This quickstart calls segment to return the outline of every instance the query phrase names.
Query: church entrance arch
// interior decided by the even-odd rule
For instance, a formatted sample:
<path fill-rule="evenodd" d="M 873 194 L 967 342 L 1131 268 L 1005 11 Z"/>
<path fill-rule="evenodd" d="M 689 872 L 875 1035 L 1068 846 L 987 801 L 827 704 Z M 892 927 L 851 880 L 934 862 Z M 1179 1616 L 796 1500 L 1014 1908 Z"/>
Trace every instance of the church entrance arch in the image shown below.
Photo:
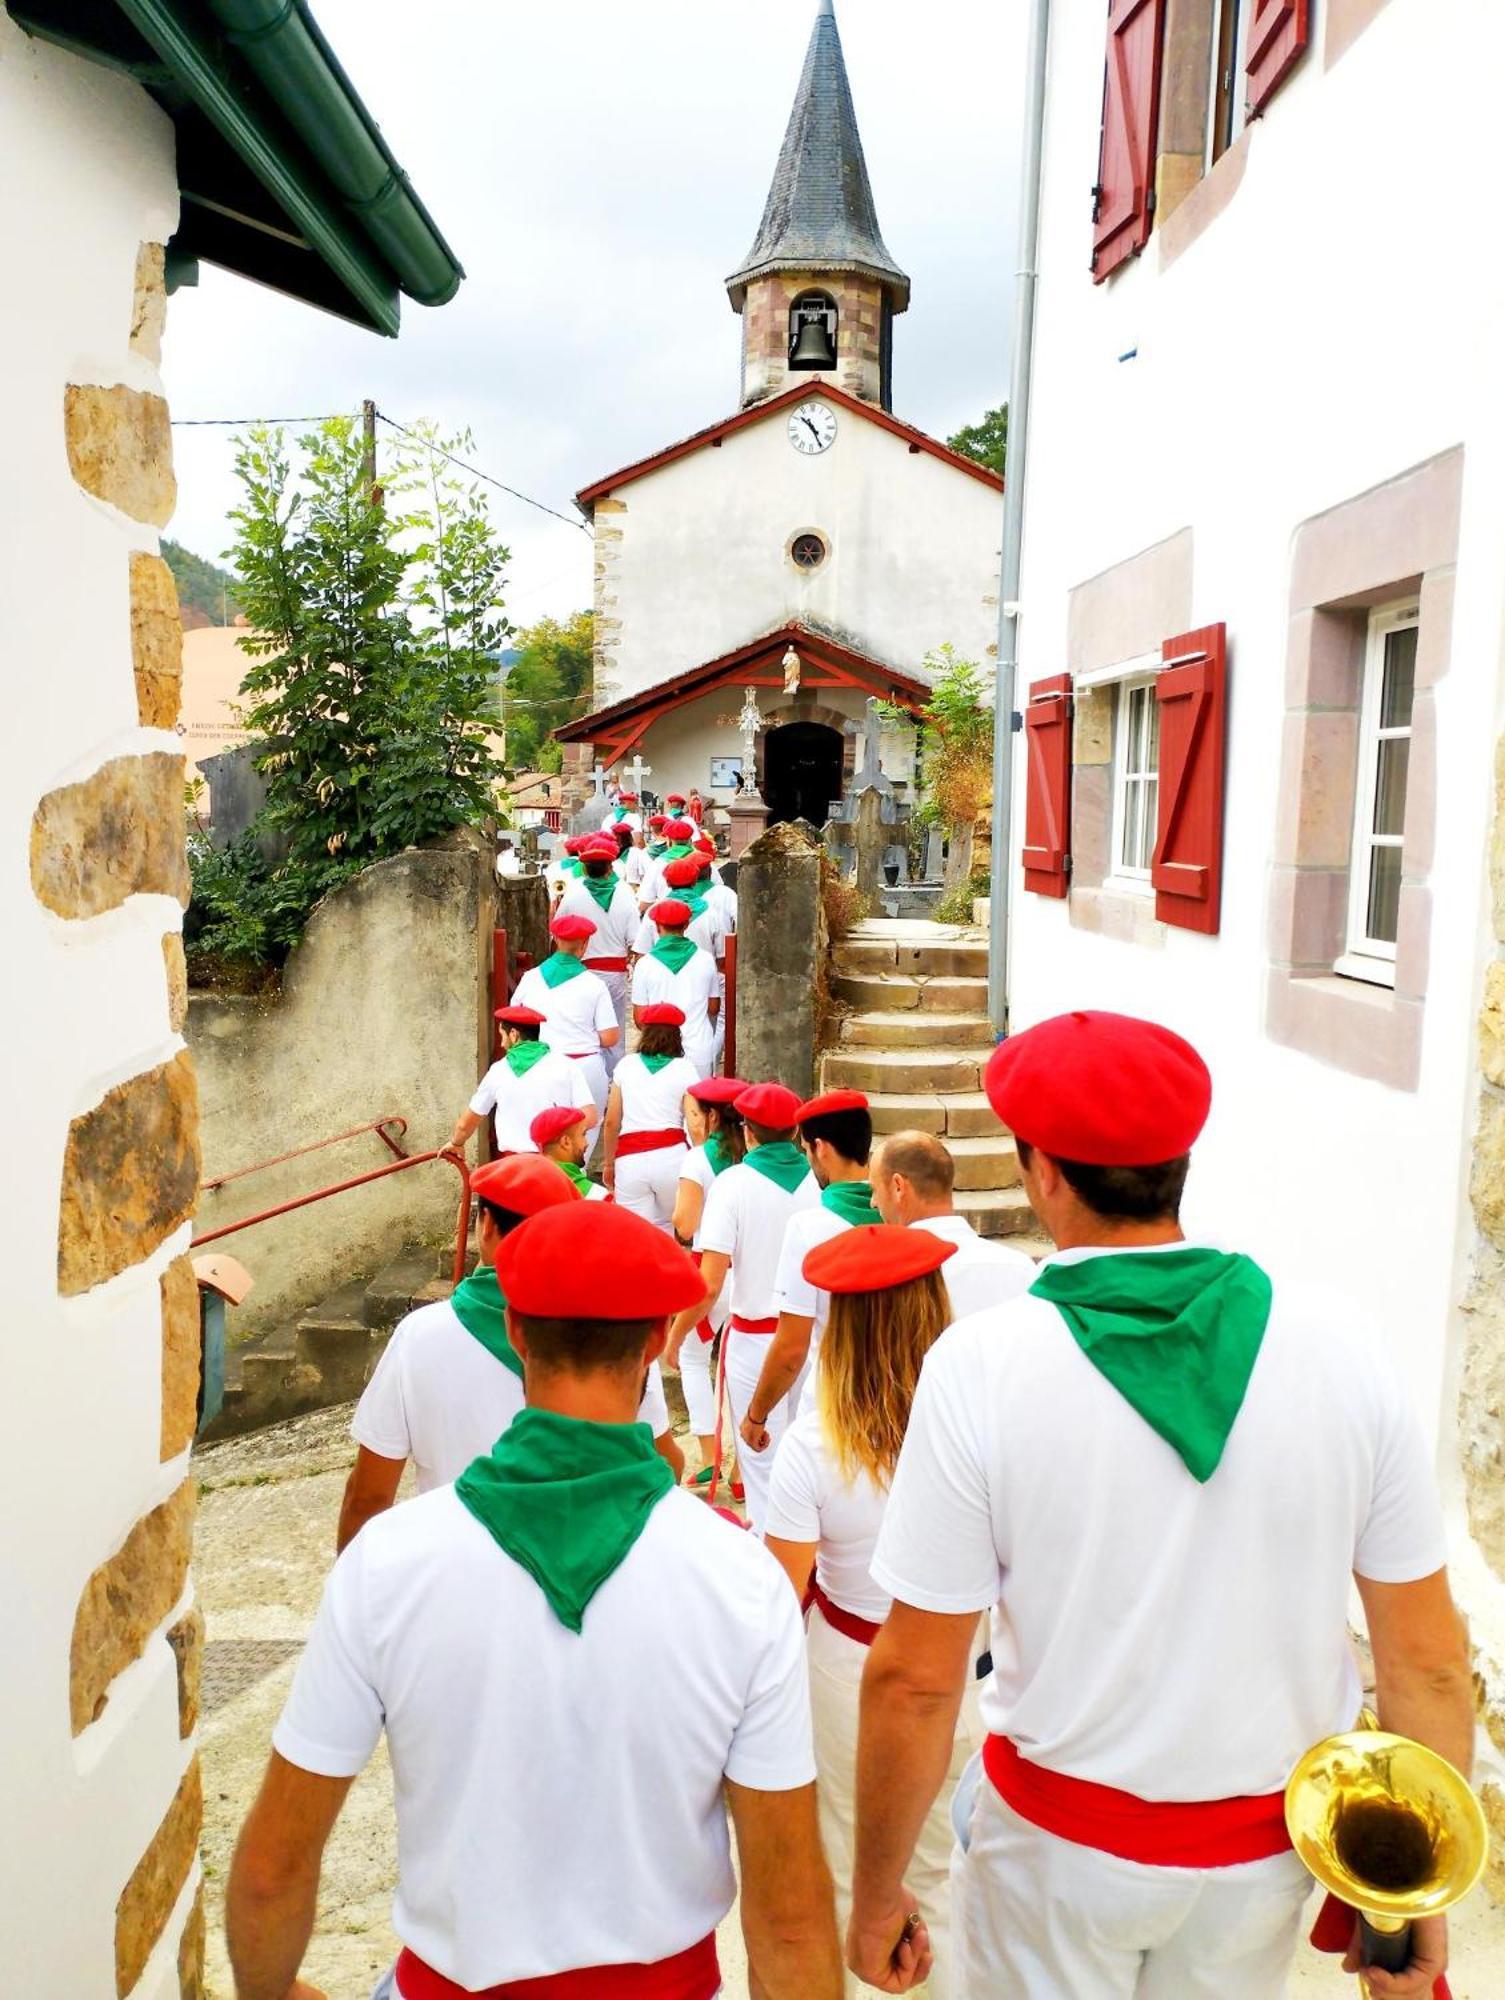
<path fill-rule="evenodd" d="M 801 818 L 822 827 L 842 793 L 844 738 L 840 729 L 812 720 L 798 720 L 768 729 L 761 740 L 763 759 L 762 793 L 768 808 L 769 825 Z"/>

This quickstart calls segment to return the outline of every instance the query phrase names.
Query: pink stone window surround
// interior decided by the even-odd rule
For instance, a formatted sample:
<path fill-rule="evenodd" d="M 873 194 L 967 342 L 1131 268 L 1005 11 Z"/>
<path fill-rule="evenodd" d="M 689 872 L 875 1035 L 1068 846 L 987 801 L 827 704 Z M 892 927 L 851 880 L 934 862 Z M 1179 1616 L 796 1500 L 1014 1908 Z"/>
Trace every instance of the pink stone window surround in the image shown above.
<path fill-rule="evenodd" d="M 1461 447 L 1441 455 L 1301 525 L 1293 542 L 1284 729 L 1276 841 L 1268 910 L 1267 1032 L 1272 1039 L 1355 1074 L 1407 1091 L 1418 1085 L 1430 942 L 1436 792 L 1435 687 L 1448 667 L 1463 458 Z M 1338 972 L 1347 947 L 1365 657 L 1372 609 L 1407 596 L 1420 603 L 1420 619 L 1393 991 Z"/>

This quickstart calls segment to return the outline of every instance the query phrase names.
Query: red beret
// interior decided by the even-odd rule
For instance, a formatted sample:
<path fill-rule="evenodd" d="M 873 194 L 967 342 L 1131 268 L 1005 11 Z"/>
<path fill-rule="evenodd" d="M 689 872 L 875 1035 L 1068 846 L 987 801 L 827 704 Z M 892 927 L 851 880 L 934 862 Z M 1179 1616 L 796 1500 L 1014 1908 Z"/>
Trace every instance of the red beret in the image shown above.
<path fill-rule="evenodd" d="M 559 915 L 550 923 L 550 935 L 557 940 L 568 941 L 588 938 L 593 935 L 597 927 L 594 921 L 582 915 Z"/>
<path fill-rule="evenodd" d="M 734 1108 L 746 1119 L 767 1129 L 788 1130 L 796 1125 L 800 1110 L 800 1100 L 795 1092 L 778 1083 L 762 1083 L 747 1088 L 734 1101 Z"/>
<path fill-rule="evenodd" d="M 692 823 L 676 819 L 665 821 L 664 832 L 669 841 L 676 844 L 692 840 L 697 830 Z"/>
<path fill-rule="evenodd" d="M 708 836 L 702 834 L 693 841 L 694 847 L 698 853 L 708 857 L 714 857 L 716 850 L 714 841 Z"/>
<path fill-rule="evenodd" d="M 809 1120 L 831 1114 L 852 1111 L 865 1111 L 870 1108 L 868 1098 L 862 1093 L 847 1089 L 837 1089 L 823 1094 L 805 1102 L 798 1108 L 797 1123 L 802 1124 Z"/>
<path fill-rule="evenodd" d="M 686 1017 L 682 1009 L 670 1003 L 654 1003 L 639 1009 L 639 1020 L 642 1026 L 661 1025 L 683 1027 Z"/>
<path fill-rule="evenodd" d="M 576 835 L 568 837 L 563 842 L 564 851 L 568 854 L 573 856 L 578 855 L 591 836 Z"/>
<path fill-rule="evenodd" d="M 666 794 L 666 803 L 671 806 L 678 805 L 683 805 L 687 802 L 685 794 L 677 792 Z"/>
<path fill-rule="evenodd" d="M 888 1289 L 936 1271 L 959 1247 L 920 1228 L 865 1224 L 852 1227 L 816 1245 L 803 1259 L 802 1274 L 810 1284 L 833 1294 L 850 1294 Z"/>
<path fill-rule="evenodd" d="M 613 860 L 618 859 L 619 849 L 616 839 L 612 835 L 599 834 L 588 840 L 582 851 L 583 855 L 588 858 L 596 856 Z"/>
<path fill-rule="evenodd" d="M 731 1105 L 750 1088 L 745 1081 L 734 1077 L 711 1077 L 697 1082 L 689 1087 L 688 1095 L 701 1104 L 718 1105 Z"/>
<path fill-rule="evenodd" d="M 649 814 L 648 825 L 653 828 L 663 828 L 667 823 L 667 815 L 660 813 Z"/>
<path fill-rule="evenodd" d="M 1211 1078 L 1204 1061 L 1186 1040 L 1156 1023 L 1105 1011 L 1078 1011 L 1049 1019 L 1008 1038 L 994 1051 L 985 1071 L 985 1089 L 994 1111 L 1017 1137 L 1058 1159 L 1098 1166 L 1149 1166 L 1176 1159 L 1187 1153 L 1204 1126 L 1211 1103 Z"/>
<path fill-rule="evenodd" d="M 587 1116 L 586 1109 L 574 1106 L 551 1106 L 537 1114 L 530 1124 L 529 1134 L 533 1144 L 541 1150 L 556 1140 Z"/>
<path fill-rule="evenodd" d="M 520 1313 L 557 1319 L 607 1321 L 662 1319 L 702 1300 L 705 1288 L 697 1267 L 667 1233 L 619 1204 L 591 1204 L 589 1218 L 561 1208 L 536 1216 L 508 1235 L 495 1260 L 500 1286 L 510 1305 Z M 561 1169 L 528 1156 L 562 1177 Z"/>
<path fill-rule="evenodd" d="M 557 1164 L 543 1159 L 538 1154 L 513 1154 L 480 1167 L 471 1176 L 470 1193 L 510 1213 L 531 1216 L 543 1209 L 581 1199 L 574 1183 Z"/>
<path fill-rule="evenodd" d="M 508 1005 L 495 1010 L 495 1019 L 509 1025 L 527 1025 L 542 1026 L 547 1024 L 547 1017 L 535 1010 L 526 1006 Z"/>
<path fill-rule="evenodd" d="M 663 870 L 666 883 L 672 888 L 688 887 L 698 880 L 700 871 L 697 862 L 689 857 L 680 857 L 668 862 Z"/>
<path fill-rule="evenodd" d="M 692 920 L 692 913 L 688 906 L 677 899 L 669 898 L 657 902 L 649 912 L 652 921 L 661 928 L 678 929 L 686 927 Z"/>
<path fill-rule="evenodd" d="M 616 803 L 621 806 L 633 806 L 639 803 L 638 795 L 633 792 L 619 792 Z"/>

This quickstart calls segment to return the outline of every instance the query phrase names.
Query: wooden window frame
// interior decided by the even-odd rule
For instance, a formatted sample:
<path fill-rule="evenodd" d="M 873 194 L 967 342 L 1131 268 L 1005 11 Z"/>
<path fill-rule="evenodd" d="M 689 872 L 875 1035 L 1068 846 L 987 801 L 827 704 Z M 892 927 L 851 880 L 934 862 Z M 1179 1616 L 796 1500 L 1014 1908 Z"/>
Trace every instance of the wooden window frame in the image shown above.
<path fill-rule="evenodd" d="M 1417 595 L 1372 609 L 1368 617 L 1359 722 L 1359 746 L 1349 880 L 1346 949 L 1333 964 L 1335 974 L 1393 988 L 1396 976 L 1397 942 L 1371 937 L 1367 928 L 1374 851 L 1381 846 L 1404 854 L 1404 792 L 1401 803 L 1402 833 L 1382 836 L 1372 830 L 1379 778 L 1379 746 L 1386 740 L 1413 740 L 1414 692 L 1404 727 L 1380 725 L 1388 636 L 1404 629 L 1420 634 L 1420 604 Z"/>
<path fill-rule="evenodd" d="M 1109 870 L 1103 889 L 1152 898 L 1151 872 L 1158 827 L 1159 780 L 1159 717 L 1155 694 L 1156 673 L 1131 670 L 1113 682 L 1114 704 L 1112 779 L 1112 803 Z M 1128 824 L 1129 786 L 1134 783 L 1146 789 L 1152 782 L 1155 788 L 1156 810 L 1147 827 L 1147 856 L 1143 868 L 1127 863 L 1123 855 Z M 1131 772 L 1128 765 L 1132 695 L 1143 691 L 1155 739 L 1155 769 Z"/>

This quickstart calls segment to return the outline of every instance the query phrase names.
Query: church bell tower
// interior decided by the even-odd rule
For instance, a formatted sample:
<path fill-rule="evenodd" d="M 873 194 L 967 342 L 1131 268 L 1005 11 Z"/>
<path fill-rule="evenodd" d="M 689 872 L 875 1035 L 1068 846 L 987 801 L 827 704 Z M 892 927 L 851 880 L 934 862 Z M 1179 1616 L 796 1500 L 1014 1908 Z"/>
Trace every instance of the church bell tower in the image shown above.
<path fill-rule="evenodd" d="M 862 400 L 891 409 L 892 321 L 909 303 L 909 279 L 896 265 L 881 237 L 832 1 L 820 0 L 801 78 L 756 242 L 740 269 L 726 282 L 733 309 L 743 317 L 742 404 L 750 407 L 805 382 L 814 390 L 823 380 Z"/>

